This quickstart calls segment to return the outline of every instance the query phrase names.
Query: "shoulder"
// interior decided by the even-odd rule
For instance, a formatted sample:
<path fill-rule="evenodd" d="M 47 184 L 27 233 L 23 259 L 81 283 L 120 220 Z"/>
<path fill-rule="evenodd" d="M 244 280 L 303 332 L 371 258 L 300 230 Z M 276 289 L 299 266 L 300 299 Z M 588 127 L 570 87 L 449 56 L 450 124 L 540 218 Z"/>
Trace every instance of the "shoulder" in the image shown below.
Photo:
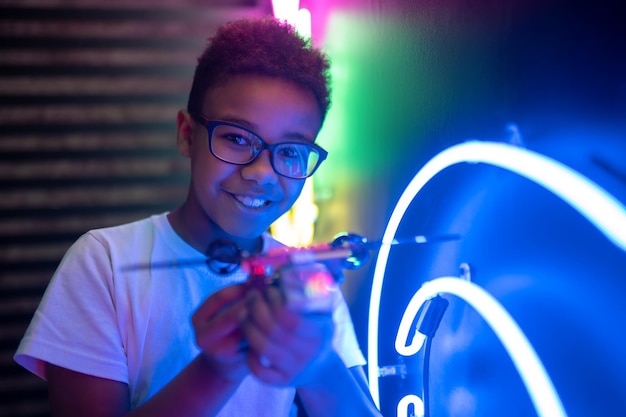
<path fill-rule="evenodd" d="M 137 220 L 123 224 L 104 228 L 92 229 L 79 238 L 75 245 L 101 246 L 108 251 L 123 251 L 145 246 L 154 241 L 159 229 L 163 228 L 164 222 L 167 222 L 166 214 L 164 213 Z"/>
<path fill-rule="evenodd" d="M 97 264 L 104 267 L 113 263 L 118 259 L 124 259 L 128 257 L 135 257 L 149 249 L 153 245 L 161 217 L 166 220 L 164 214 L 150 217 L 120 225 L 90 230 L 78 238 L 71 246 L 61 262 L 61 266 L 82 264 L 93 267 Z"/>
<path fill-rule="evenodd" d="M 167 221 L 165 212 L 164 213 L 137 220 L 119 225 L 89 230 L 86 234 L 98 240 L 105 240 L 113 238 L 118 239 L 126 237 L 143 236 L 147 233 L 152 233 L 160 226 L 163 221 Z"/>

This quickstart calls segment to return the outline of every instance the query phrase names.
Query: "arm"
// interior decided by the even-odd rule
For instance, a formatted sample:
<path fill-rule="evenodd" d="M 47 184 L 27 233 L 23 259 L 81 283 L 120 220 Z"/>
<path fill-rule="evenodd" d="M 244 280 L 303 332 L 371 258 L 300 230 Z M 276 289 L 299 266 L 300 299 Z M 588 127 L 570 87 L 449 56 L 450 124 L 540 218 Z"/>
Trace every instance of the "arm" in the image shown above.
<path fill-rule="evenodd" d="M 381 416 L 369 394 L 366 377 L 362 367 L 346 368 L 340 358 L 335 358 L 326 362 L 314 382 L 298 388 L 298 394 L 306 412 L 309 417 L 334 416 L 356 417 L 369 416 Z"/>
<path fill-rule="evenodd" d="M 116 417 L 125 416 L 206 416 L 215 415 L 236 389 L 247 373 L 244 354 L 240 352 L 241 334 L 239 330 L 239 319 L 246 304 L 242 298 L 245 290 L 242 286 L 230 286 L 214 294 L 197 310 L 192 320 L 196 333 L 197 343 L 204 351 L 160 391 L 139 407 L 131 411 L 129 388 L 125 383 L 83 374 L 50 364 L 46 364 L 46 376 L 48 381 L 51 410 L 54 416 L 73 417 Z"/>
<path fill-rule="evenodd" d="M 50 405 L 53 416 L 74 417 L 99 417 L 140 416 L 195 416 L 202 417 L 216 414 L 223 404 L 237 387 L 238 383 L 220 378 L 203 361 L 200 355 L 162 390 L 139 407 L 131 411 L 128 385 L 121 382 L 96 377 L 73 371 L 46 363 Z"/>

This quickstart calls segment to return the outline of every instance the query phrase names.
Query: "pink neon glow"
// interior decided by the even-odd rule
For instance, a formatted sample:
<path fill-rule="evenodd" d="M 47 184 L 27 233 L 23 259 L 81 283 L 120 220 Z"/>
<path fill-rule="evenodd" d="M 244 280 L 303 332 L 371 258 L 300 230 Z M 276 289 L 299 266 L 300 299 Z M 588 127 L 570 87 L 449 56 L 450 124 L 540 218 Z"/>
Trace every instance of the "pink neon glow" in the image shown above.
<path fill-rule="evenodd" d="M 272 0 L 273 13 L 276 18 L 281 20 L 285 20 L 291 23 L 295 21 L 298 11 L 299 7 L 299 0 Z"/>

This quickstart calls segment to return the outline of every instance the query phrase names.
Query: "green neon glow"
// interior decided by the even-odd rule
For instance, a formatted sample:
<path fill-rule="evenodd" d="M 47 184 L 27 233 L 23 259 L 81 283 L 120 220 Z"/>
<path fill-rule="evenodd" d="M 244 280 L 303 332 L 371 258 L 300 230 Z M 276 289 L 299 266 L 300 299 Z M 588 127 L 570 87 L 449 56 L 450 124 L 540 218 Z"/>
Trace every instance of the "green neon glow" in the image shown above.
<path fill-rule="evenodd" d="M 451 21 L 436 25 L 426 15 L 422 20 L 413 16 L 373 16 L 367 13 L 334 12 L 330 16 L 325 34 L 324 48 L 332 61 L 333 88 L 332 93 L 333 103 L 317 142 L 329 151 L 329 156 L 315 176 L 315 196 L 320 205 L 320 220 L 315 238 L 327 239 L 332 228 L 352 228 L 366 234 L 381 232 L 390 201 L 396 198 L 391 186 L 401 177 L 413 175 L 430 156 L 426 154 L 427 146 L 443 139 L 440 135 L 464 108 L 472 108 L 479 103 L 468 103 L 468 97 L 494 79 L 484 68 L 488 67 L 485 51 L 489 44 L 476 38 L 484 35 Z M 457 141 L 461 138 L 456 137 L 446 139 Z"/>

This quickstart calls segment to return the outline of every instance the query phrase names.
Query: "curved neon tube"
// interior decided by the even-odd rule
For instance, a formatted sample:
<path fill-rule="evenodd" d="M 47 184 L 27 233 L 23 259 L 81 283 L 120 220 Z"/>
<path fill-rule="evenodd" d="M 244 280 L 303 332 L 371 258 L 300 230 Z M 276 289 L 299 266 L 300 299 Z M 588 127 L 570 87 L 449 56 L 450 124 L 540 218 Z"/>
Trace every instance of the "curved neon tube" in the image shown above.
<path fill-rule="evenodd" d="M 397 335 L 395 345 L 396 349 L 401 355 L 410 356 L 416 353 L 421 346 L 414 344 L 406 344 L 413 321 L 422 305 L 429 299 L 439 294 L 446 293 L 456 295 L 472 306 L 490 326 L 509 354 L 524 383 L 539 416 L 546 417 L 565 417 L 566 415 L 558 395 L 544 367 L 532 346 L 520 328 L 504 307 L 492 296 L 476 284 L 456 277 L 443 277 L 426 282 L 414 295 L 410 301 L 403 315 Z"/>
<path fill-rule="evenodd" d="M 470 141 L 446 149 L 430 160 L 414 177 L 408 185 L 398 201 L 393 211 L 383 236 L 383 242 L 389 242 L 393 240 L 400 223 L 409 205 L 420 190 L 431 178 L 444 169 L 461 162 L 486 163 L 504 168 L 523 176 L 541 185 L 561 198 L 577 210 L 619 247 L 626 251 L 626 210 L 622 204 L 600 187 L 570 168 L 556 161 L 534 152 L 504 143 Z M 370 300 L 368 326 L 368 375 L 370 390 L 375 403 L 379 406 L 378 359 L 378 321 L 383 281 L 391 246 L 383 245 L 379 251 L 374 272 Z"/>
<path fill-rule="evenodd" d="M 424 413 L 424 405 L 420 397 L 414 394 L 410 394 L 403 397 L 398 403 L 396 417 L 409 417 L 409 407 L 412 406 L 413 408 L 413 413 L 410 415 L 417 417 L 423 417 Z"/>

